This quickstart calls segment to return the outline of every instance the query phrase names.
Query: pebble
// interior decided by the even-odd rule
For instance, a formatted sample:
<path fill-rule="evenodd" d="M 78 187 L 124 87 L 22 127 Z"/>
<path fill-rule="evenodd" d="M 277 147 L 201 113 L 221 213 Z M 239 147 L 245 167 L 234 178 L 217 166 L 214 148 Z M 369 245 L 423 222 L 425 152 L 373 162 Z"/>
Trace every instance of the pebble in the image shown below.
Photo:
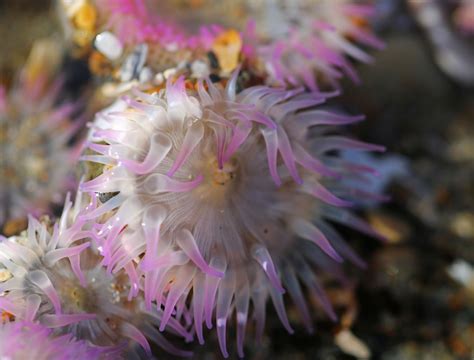
<path fill-rule="evenodd" d="M 451 230 L 457 235 L 464 238 L 470 238 L 474 239 L 474 213 L 468 212 L 462 212 L 455 215 L 450 224 Z"/>
<path fill-rule="evenodd" d="M 13 275 L 12 274 L 9 270 L 5 269 L 0 269 L 0 282 L 4 282 L 12 278 Z"/>
<path fill-rule="evenodd" d="M 145 44 L 138 44 L 134 49 L 132 53 L 128 55 L 123 64 L 120 71 L 120 78 L 122 82 L 126 82 L 138 77 L 141 71 L 145 64 L 147 58 L 148 52 L 148 46 Z"/>
<path fill-rule="evenodd" d="M 369 215 L 369 222 L 374 229 L 388 240 L 388 242 L 393 244 L 402 242 L 409 238 L 412 232 L 410 226 L 399 218 L 393 215 L 379 212 L 375 212 Z"/>
<path fill-rule="evenodd" d="M 465 287 L 472 286 L 474 287 L 474 267 L 462 259 L 458 259 L 450 265 L 447 271 L 450 276 Z"/>
<path fill-rule="evenodd" d="M 175 68 L 170 68 L 166 70 L 163 73 L 163 75 L 166 80 L 172 76 L 173 76 L 177 73 L 177 69 Z"/>
<path fill-rule="evenodd" d="M 157 73 L 155 76 L 154 81 L 156 85 L 160 85 L 164 83 L 165 79 L 163 73 Z"/>
<path fill-rule="evenodd" d="M 97 35 L 94 41 L 94 47 L 107 58 L 112 61 L 119 59 L 123 52 L 123 46 L 118 38 L 112 33 L 108 31 L 106 31 Z"/>
<path fill-rule="evenodd" d="M 152 70 L 148 67 L 144 67 L 140 72 L 139 77 L 139 82 L 141 83 L 145 83 L 151 81 L 153 78 L 153 74 Z"/>
<path fill-rule="evenodd" d="M 192 76 L 199 79 L 202 78 L 209 76 L 210 72 L 209 66 L 203 61 L 199 60 L 195 60 L 191 65 L 191 68 Z"/>
<path fill-rule="evenodd" d="M 359 359 L 368 359 L 372 356 L 370 350 L 366 344 L 358 338 L 349 330 L 343 330 L 336 334 L 334 341 L 336 345 L 345 353 L 353 356 Z"/>

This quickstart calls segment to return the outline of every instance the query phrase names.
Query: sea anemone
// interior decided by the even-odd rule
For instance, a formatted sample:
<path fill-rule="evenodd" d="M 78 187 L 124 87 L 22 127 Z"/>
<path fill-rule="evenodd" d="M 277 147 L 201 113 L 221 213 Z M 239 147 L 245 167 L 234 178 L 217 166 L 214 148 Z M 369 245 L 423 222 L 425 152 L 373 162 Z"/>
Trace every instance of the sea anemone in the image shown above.
<path fill-rule="evenodd" d="M 128 358 L 147 357 L 151 355 L 151 347 L 147 339 L 173 354 L 185 356 L 189 353 L 176 348 L 156 328 L 161 322 L 161 312 L 155 309 L 145 309 L 144 301 L 129 285 L 128 277 L 122 272 L 111 275 L 101 266 L 98 254 L 93 248 L 94 231 L 85 219 L 89 211 L 93 210 L 95 200 L 81 210 L 81 201 L 77 201 L 74 207 L 67 199 L 62 217 L 53 225 L 46 221 L 40 222 L 33 218 L 29 219 L 28 230 L 19 236 L 4 238 L 0 243 L 0 264 L 10 273 L 10 278 L 0 284 L 0 309 L 12 314 L 16 319 L 28 321 L 38 320 L 42 324 L 54 330 L 54 334 L 58 336 L 68 334 L 76 339 L 86 341 L 94 346 L 120 352 Z M 168 329 L 173 333 L 189 339 L 189 334 L 178 321 L 173 319 L 168 324 Z M 128 294 L 131 290 L 136 297 L 130 300 Z"/>
<path fill-rule="evenodd" d="M 105 349 L 101 349 L 94 347 L 83 341 L 77 341 L 69 334 L 57 337 L 53 336 L 52 330 L 40 324 L 29 321 L 13 321 L 0 325 L 0 358 L 11 360 L 27 360 L 31 359 L 40 360 L 81 360 L 86 359 L 95 360 L 113 358 L 114 352 L 109 352 Z M 31 298 L 32 303 L 39 299 Z"/>
<path fill-rule="evenodd" d="M 227 357 L 226 324 L 234 310 L 236 314 L 238 354 L 242 357 L 245 329 L 249 316 L 249 303 L 253 302 L 253 314 L 259 335 L 264 330 L 265 304 L 270 296 L 283 325 L 292 333 L 283 302 L 283 293 L 287 290 L 300 310 L 307 327 L 311 329 L 310 317 L 300 282 L 318 299 L 332 319 L 335 314 L 315 276 L 316 267 L 334 275 L 345 258 L 358 265 L 364 264 L 326 220 L 343 224 L 374 236 L 378 236 L 364 221 L 347 210 L 361 196 L 372 196 L 346 187 L 340 178 L 366 178 L 371 170 L 344 161 L 336 155 L 339 149 L 382 151 L 382 147 L 332 134 L 336 126 L 361 121 L 363 116 L 349 116 L 315 107 L 337 93 L 305 93 L 301 87 L 290 90 L 260 86 L 251 87 L 237 93 L 238 71 L 235 71 L 225 88 L 208 80 L 188 84 L 181 78 L 167 83 L 166 91 L 155 93 L 134 92 L 134 97 L 124 97 L 110 110 L 99 113 L 92 131 L 88 154 L 82 159 L 103 166 L 102 174 L 83 184 L 82 191 L 96 193 L 105 201 L 88 215 L 92 218 L 108 214 L 98 234 L 104 263 L 111 272 L 129 269 L 132 283 L 144 290 L 146 307 L 163 307 L 160 330 L 164 329 L 173 313 L 178 318 L 189 305 L 198 339 L 203 342 L 202 324 L 212 327 L 214 314 L 221 351 Z"/>
<path fill-rule="evenodd" d="M 358 77 L 350 60 L 371 63 L 373 58 L 356 44 L 360 44 L 378 49 L 383 48 L 383 43 L 370 32 L 367 19 L 374 15 L 374 8 L 366 2 L 354 2 L 350 0 L 334 0 L 292 1 L 280 0 L 263 6 L 261 2 L 255 3 L 257 23 L 250 22 L 245 34 L 246 52 L 249 57 L 255 57 L 262 62 L 268 76 L 268 83 L 275 85 L 287 85 L 298 86 L 303 85 L 314 91 L 328 85 L 336 87 L 343 76 L 349 76 L 353 81 L 358 82 Z"/>
<path fill-rule="evenodd" d="M 50 58 L 38 59 L 38 52 L 50 52 L 50 47 L 40 42 L 33 49 L 29 62 L 22 71 L 15 85 L 8 90 L 0 85 L 0 225 L 10 219 L 24 218 L 28 212 L 45 212 L 51 203 L 62 203 L 65 192 L 73 187 L 75 176 L 71 176 L 74 160 L 77 160 L 73 138 L 82 124 L 78 116 L 78 103 L 59 101 L 63 82 L 59 79 L 54 81 L 46 69 L 52 64 L 44 65 Z"/>

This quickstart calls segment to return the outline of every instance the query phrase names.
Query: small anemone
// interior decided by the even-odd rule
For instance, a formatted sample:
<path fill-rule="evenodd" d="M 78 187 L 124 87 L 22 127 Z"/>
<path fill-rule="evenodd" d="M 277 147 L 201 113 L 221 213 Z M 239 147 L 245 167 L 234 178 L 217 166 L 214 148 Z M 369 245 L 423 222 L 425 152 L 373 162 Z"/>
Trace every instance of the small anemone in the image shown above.
<path fill-rule="evenodd" d="M 28 77 L 30 69 L 26 66 L 15 85 L 8 91 L 0 85 L 0 226 L 8 220 L 26 217 L 27 213 L 44 213 L 52 203 L 61 203 L 67 190 L 72 189 L 75 182 L 72 173 L 77 151 L 73 145 L 78 144 L 73 139 L 82 124 L 78 116 L 78 102 L 58 102 L 63 83 L 61 79 L 51 81 L 47 75 L 42 73 Z"/>
<path fill-rule="evenodd" d="M 84 341 L 77 340 L 70 334 L 59 336 L 53 336 L 53 330 L 38 323 L 30 321 L 15 321 L 5 323 L 0 325 L 0 358 L 14 360 L 27 360 L 31 359 L 40 360 L 79 360 L 88 359 L 92 360 L 107 359 L 114 359 L 117 354 L 115 351 L 110 350 L 93 346 Z M 30 303 L 36 303 L 40 300 L 33 295 L 30 299 Z"/>
<path fill-rule="evenodd" d="M 95 2 L 102 17 L 107 20 L 103 28 L 113 31 L 124 44 L 129 45 L 135 45 L 146 42 L 154 46 L 159 45 L 165 48 L 181 49 L 201 47 L 208 47 L 216 36 L 222 31 L 221 27 L 216 25 L 208 26 L 201 26 L 199 30 L 194 34 L 188 33 L 181 27 L 168 18 L 164 18 L 160 16 L 159 6 L 158 2 L 142 0 L 96 0 Z"/>
<path fill-rule="evenodd" d="M 198 81 L 194 90 L 185 87 L 184 79 L 169 80 L 165 91 L 155 94 L 135 92 L 133 97 L 125 97 L 110 111 L 100 112 L 92 129 L 89 147 L 95 154 L 83 156 L 83 160 L 104 164 L 104 173 L 82 185 L 81 190 L 93 193 L 112 193 L 117 194 L 86 216 L 93 218 L 105 216 L 99 234 L 104 266 L 113 272 L 125 269 L 133 283 L 144 291 L 146 308 L 163 308 L 160 330 L 164 330 L 174 314 L 178 320 L 191 314 L 200 344 L 204 341 L 202 327 L 204 321 L 210 329 L 215 322 L 222 353 L 227 357 L 226 328 L 232 313 L 236 312 L 238 353 L 242 357 L 245 331 L 249 318 L 255 319 L 258 334 L 262 333 L 265 321 L 265 306 L 270 297 L 284 326 L 292 333 L 283 302 L 283 294 L 287 291 L 300 310 L 306 326 L 311 329 L 310 317 L 301 283 L 317 298 L 332 320 L 335 314 L 315 275 L 318 269 L 334 275 L 341 273 L 340 263 L 346 260 L 363 267 L 363 262 L 337 233 L 329 222 L 341 223 L 373 236 L 378 236 L 365 222 L 348 210 L 359 198 L 374 195 L 354 191 L 342 182 L 342 178 L 366 179 L 372 171 L 341 159 L 338 150 L 365 151 L 383 151 L 383 147 L 332 134 L 338 126 L 361 121 L 363 117 L 346 115 L 326 110 L 318 106 L 337 93 L 306 93 L 301 87 L 290 90 L 257 86 L 236 93 L 237 71 L 224 88 L 209 81 Z"/>
<path fill-rule="evenodd" d="M 375 15 L 375 10 L 369 1 L 357 2 L 346 0 L 288 1 L 283 0 L 272 4 L 269 9 L 265 8 L 260 16 L 257 28 L 255 23 L 250 22 L 244 34 L 247 56 L 261 60 L 268 75 L 268 82 L 277 85 L 305 86 L 313 91 L 329 86 L 338 87 L 341 79 L 346 75 L 355 82 L 360 81 L 351 61 L 358 61 L 364 63 L 371 63 L 374 59 L 358 45 L 379 49 L 384 47 L 383 42 L 373 35 L 368 25 L 368 19 Z M 280 26 L 275 26 L 275 21 Z"/>
<path fill-rule="evenodd" d="M 81 210 L 81 201 L 77 201 L 73 208 L 71 202 L 67 199 L 62 217 L 54 225 L 38 221 L 31 217 L 27 231 L 18 236 L 2 239 L 0 243 L 0 264 L 11 274 L 10 278 L 0 284 L 0 309 L 12 314 L 16 319 L 28 321 L 38 321 L 48 328 L 53 329 L 55 335 L 68 334 L 76 339 L 83 340 L 99 348 L 104 347 L 122 354 L 128 358 L 142 357 L 147 358 L 152 355 L 149 340 L 172 354 L 186 356 L 191 354 L 177 348 L 156 329 L 161 323 L 162 311 L 155 309 L 145 309 L 144 301 L 139 295 L 130 300 L 128 294 L 135 291 L 129 284 L 128 278 L 123 272 L 109 273 L 100 263 L 100 257 L 94 247 L 96 236 L 92 225 L 86 222 L 87 214 L 94 210 L 94 202 L 90 202 L 85 208 Z M 190 336 L 187 331 L 178 321 L 171 319 L 167 327 L 169 332 L 189 340 Z"/>

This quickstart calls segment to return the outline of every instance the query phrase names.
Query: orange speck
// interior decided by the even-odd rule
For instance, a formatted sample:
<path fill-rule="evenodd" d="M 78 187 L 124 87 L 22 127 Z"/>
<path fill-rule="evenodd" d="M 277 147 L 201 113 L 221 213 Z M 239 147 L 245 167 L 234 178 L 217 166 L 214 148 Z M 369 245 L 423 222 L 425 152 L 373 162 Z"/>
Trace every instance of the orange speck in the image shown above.
<path fill-rule="evenodd" d="M 242 48 L 242 40 L 240 34 L 235 30 L 231 29 L 222 33 L 215 39 L 213 44 L 212 49 L 216 56 L 218 60 L 220 67 L 223 72 L 228 73 L 235 69 L 238 66 L 239 62 L 240 53 Z"/>
<path fill-rule="evenodd" d="M 0 323 L 5 324 L 5 323 L 14 321 L 15 319 L 14 315 L 6 311 L 1 311 L 0 316 Z"/>
<path fill-rule="evenodd" d="M 197 8 L 203 5 L 204 1 L 202 0 L 190 0 L 190 6 L 193 8 Z"/>
<path fill-rule="evenodd" d="M 12 219 L 6 222 L 3 228 L 3 232 L 5 236 L 12 236 L 19 233 L 27 228 L 27 219 L 25 218 L 15 218 L 17 219 Z"/>
<path fill-rule="evenodd" d="M 362 17 L 358 17 L 354 16 L 350 18 L 353 24 L 361 28 L 367 28 L 369 24 L 367 20 L 368 19 L 366 19 Z"/>
<path fill-rule="evenodd" d="M 103 55 L 100 53 L 96 51 L 94 51 L 91 55 L 89 59 L 89 67 L 92 73 L 99 75 L 105 75 L 111 72 L 112 71 L 112 67 L 109 60 Z"/>
<path fill-rule="evenodd" d="M 95 8 L 90 4 L 86 2 L 80 7 L 74 15 L 74 19 L 73 20 L 77 28 L 88 31 L 94 30 L 96 24 L 97 18 L 97 12 Z"/>

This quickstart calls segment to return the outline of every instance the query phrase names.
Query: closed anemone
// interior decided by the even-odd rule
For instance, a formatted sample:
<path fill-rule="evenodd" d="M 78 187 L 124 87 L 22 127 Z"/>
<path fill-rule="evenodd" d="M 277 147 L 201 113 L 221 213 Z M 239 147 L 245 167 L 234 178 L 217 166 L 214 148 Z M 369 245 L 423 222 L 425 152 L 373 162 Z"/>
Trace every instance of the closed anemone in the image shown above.
<path fill-rule="evenodd" d="M 343 224 L 377 237 L 367 224 L 348 210 L 358 198 L 378 196 L 348 188 L 342 178 L 366 178 L 372 170 L 353 165 L 337 156 L 339 150 L 364 151 L 383 151 L 382 147 L 333 134 L 337 126 L 357 122 L 364 118 L 324 110 L 320 105 L 336 93 L 306 93 L 301 87 L 289 90 L 257 86 L 236 93 L 237 71 L 224 88 L 207 80 L 185 85 L 184 79 L 169 80 L 164 91 L 152 94 L 135 91 L 133 97 L 125 97 L 110 110 L 99 114 L 94 125 L 89 146 L 91 153 L 83 156 L 83 160 L 103 164 L 103 173 L 81 186 L 83 192 L 116 194 L 86 216 L 106 218 L 98 234 L 105 266 L 112 272 L 125 270 L 136 287 L 144 290 L 146 308 L 163 308 L 160 330 L 164 330 L 174 314 L 178 320 L 191 314 L 199 343 L 203 342 L 203 322 L 210 328 L 216 324 L 221 351 L 227 357 L 226 332 L 227 324 L 235 310 L 237 323 L 237 350 L 242 357 L 246 325 L 249 319 L 255 319 L 258 334 L 264 329 L 266 303 L 270 297 L 284 326 L 291 332 L 282 296 L 286 291 L 297 305 L 308 328 L 311 323 L 301 283 L 318 299 L 331 318 L 336 316 L 314 274 L 317 268 L 333 273 L 340 271 L 339 264 L 346 259 L 358 265 L 364 264 L 328 222 Z"/>
<path fill-rule="evenodd" d="M 10 278 L 0 284 L 0 309 L 11 314 L 20 321 L 37 321 L 53 331 L 55 336 L 67 334 L 75 339 L 82 340 L 100 349 L 105 348 L 127 358 L 148 358 L 151 354 L 151 342 L 175 355 L 187 356 L 188 352 L 178 349 L 157 330 L 162 314 L 158 309 L 145 309 L 143 296 L 128 297 L 131 290 L 128 278 L 124 272 L 108 273 L 100 263 L 100 256 L 93 246 L 95 236 L 93 224 L 86 222 L 85 215 L 94 209 L 94 201 L 90 202 L 85 208 L 81 210 L 81 201 L 77 201 L 73 209 L 71 201 L 67 201 L 61 218 L 53 225 L 46 221 L 40 222 L 33 218 L 29 219 L 28 231 L 18 236 L 5 238 L 0 242 L 0 265 L 11 274 Z M 167 328 L 169 332 L 185 339 L 190 339 L 187 331 L 176 319 L 171 319 Z"/>

